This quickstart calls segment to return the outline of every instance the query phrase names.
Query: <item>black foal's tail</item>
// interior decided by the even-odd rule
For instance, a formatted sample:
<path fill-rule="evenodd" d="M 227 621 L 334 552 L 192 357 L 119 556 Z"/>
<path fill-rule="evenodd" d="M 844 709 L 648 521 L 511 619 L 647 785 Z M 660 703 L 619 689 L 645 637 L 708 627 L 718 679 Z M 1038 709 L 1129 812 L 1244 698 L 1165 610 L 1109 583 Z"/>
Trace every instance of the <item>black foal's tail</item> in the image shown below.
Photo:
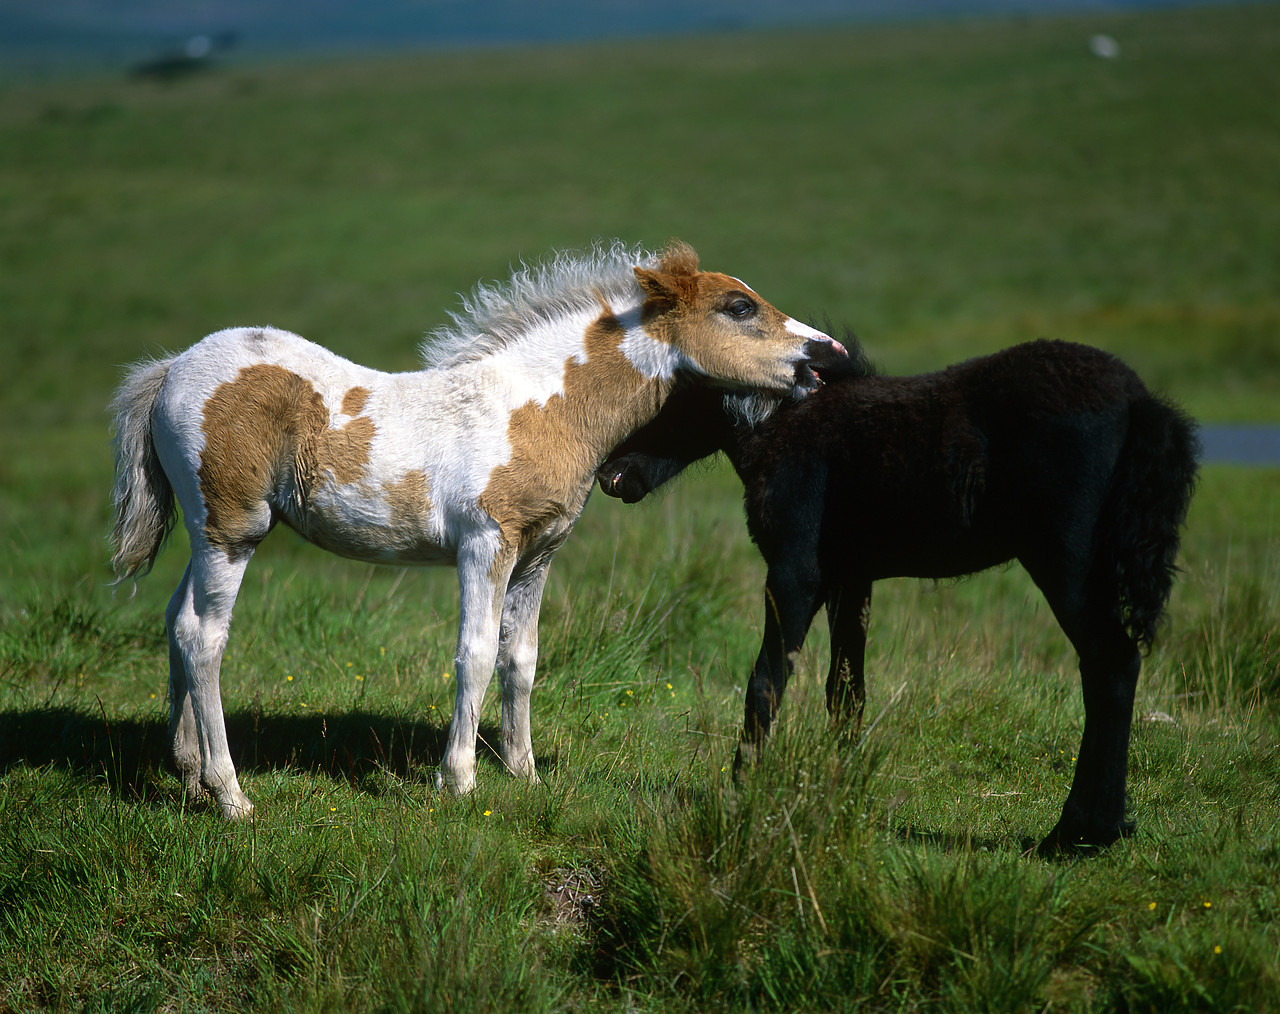
<path fill-rule="evenodd" d="M 1120 616 L 1130 637 L 1138 644 L 1150 649 L 1172 588 L 1182 529 L 1196 481 L 1199 446 L 1195 423 L 1177 407 L 1147 393 L 1131 403 L 1127 437 L 1116 466 L 1100 534 L 1099 574 L 1111 576 L 1118 588 Z"/>

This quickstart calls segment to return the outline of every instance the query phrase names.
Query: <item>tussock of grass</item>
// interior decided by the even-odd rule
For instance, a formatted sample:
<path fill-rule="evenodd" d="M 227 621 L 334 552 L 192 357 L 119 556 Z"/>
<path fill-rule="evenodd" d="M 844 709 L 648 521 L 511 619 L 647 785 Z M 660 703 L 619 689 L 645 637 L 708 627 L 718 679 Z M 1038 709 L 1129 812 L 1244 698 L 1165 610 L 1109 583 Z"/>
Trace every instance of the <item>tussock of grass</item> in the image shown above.
<path fill-rule="evenodd" d="M 648 991 L 667 992 L 693 1003 L 737 1006 L 789 994 L 806 973 L 801 965 L 830 942 L 846 901 L 830 889 L 846 870 L 866 864 L 871 838 L 867 786 L 874 763 L 864 750 L 839 751 L 832 736 L 817 734 L 818 742 L 802 744 L 794 737 L 780 737 L 775 751 L 736 788 L 726 773 L 714 774 L 705 790 L 660 812 L 643 847 L 615 870 L 599 931 L 600 973 Z"/>
<path fill-rule="evenodd" d="M 1201 698 L 1208 707 L 1233 710 L 1274 709 L 1280 701 L 1280 630 L 1275 623 L 1280 616 L 1280 581 L 1270 568 L 1260 577 L 1251 575 L 1219 585 L 1214 600 L 1203 607 L 1178 647 L 1183 666 L 1184 691 L 1189 697 Z"/>
<path fill-rule="evenodd" d="M 67 680 L 82 683 L 92 676 L 112 672 L 142 659 L 151 662 L 158 653 L 167 651 L 163 630 L 145 617 L 137 616 L 120 624 L 81 597 L 58 595 L 52 601 L 37 597 L 18 607 L 13 622 L 0 629 L 0 663 L 5 669 L 24 674 L 24 690 L 33 696 L 42 694 L 52 699 Z"/>

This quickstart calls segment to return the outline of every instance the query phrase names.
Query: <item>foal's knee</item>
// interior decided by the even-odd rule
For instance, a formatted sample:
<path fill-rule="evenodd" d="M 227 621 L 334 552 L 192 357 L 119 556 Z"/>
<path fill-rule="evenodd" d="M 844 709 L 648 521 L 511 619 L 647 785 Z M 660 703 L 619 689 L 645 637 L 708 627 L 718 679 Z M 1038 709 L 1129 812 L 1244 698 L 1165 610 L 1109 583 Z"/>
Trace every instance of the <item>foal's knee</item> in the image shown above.
<path fill-rule="evenodd" d="M 533 686 L 538 653 L 536 644 L 517 643 L 503 646 L 498 657 L 498 668 L 504 692 L 528 696 Z"/>

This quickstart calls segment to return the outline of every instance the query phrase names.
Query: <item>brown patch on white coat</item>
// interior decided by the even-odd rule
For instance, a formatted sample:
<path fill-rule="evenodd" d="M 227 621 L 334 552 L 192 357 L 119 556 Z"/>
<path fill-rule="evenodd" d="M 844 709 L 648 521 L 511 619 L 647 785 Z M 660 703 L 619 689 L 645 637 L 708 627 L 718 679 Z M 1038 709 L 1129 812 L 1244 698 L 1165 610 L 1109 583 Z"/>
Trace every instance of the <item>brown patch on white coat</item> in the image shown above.
<path fill-rule="evenodd" d="M 200 493 L 206 510 L 204 533 L 210 544 L 225 551 L 232 560 L 248 557 L 279 517 L 306 538 L 341 555 L 361 556 L 369 533 L 333 534 L 338 528 L 312 509 L 313 494 L 321 483 L 331 480 L 338 485 L 354 485 L 364 478 L 370 459 L 370 448 L 377 429 L 372 419 L 358 414 L 366 405 L 370 390 L 357 386 L 347 390 L 342 400 L 342 413 L 353 417 L 342 426 L 330 426 L 330 411 L 312 382 L 280 366 L 266 363 L 243 367 L 234 380 L 219 385 L 204 404 L 202 427 L 205 443 L 198 472 Z M 388 554 L 410 547 L 422 531 L 420 519 L 429 507 L 424 474 L 407 474 L 398 485 L 385 490 L 392 514 L 412 535 L 404 546 L 387 545 Z"/>
<path fill-rule="evenodd" d="M 581 363 L 572 358 L 566 360 L 562 393 L 551 396 L 543 406 L 529 401 L 510 415 L 507 436 L 511 448 L 509 462 L 494 469 L 477 503 L 498 524 L 505 546 L 520 556 L 539 540 L 572 524 L 581 512 L 591 488 L 590 477 L 609 449 L 658 411 L 672 382 L 648 378 L 638 371 L 620 350 L 626 330 L 614 315 L 605 312 L 583 336 L 588 359 Z"/>
<path fill-rule="evenodd" d="M 401 560 L 408 562 L 439 562 L 443 556 L 438 545 L 438 535 L 432 530 L 429 521 L 433 508 L 426 473 L 419 469 L 413 469 L 405 473 L 401 480 L 383 486 L 383 493 L 388 506 L 390 522 L 388 548 Z"/>
<path fill-rule="evenodd" d="M 349 416 L 358 416 L 365 406 L 371 393 L 368 388 L 361 386 L 354 386 L 344 394 L 341 405 L 342 413 Z"/>

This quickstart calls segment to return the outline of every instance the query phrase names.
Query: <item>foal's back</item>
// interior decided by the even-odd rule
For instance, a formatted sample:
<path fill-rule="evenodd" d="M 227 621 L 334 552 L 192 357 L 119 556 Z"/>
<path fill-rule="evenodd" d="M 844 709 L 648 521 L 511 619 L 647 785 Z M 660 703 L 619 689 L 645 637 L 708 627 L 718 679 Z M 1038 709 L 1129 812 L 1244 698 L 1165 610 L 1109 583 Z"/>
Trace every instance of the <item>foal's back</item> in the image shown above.
<path fill-rule="evenodd" d="M 1130 405 L 1149 396 L 1140 379 L 1118 359 L 1098 349 L 1059 341 L 1036 341 L 927 374 L 904 377 L 872 375 L 830 383 L 813 396 L 761 424 L 744 449 L 747 511 L 755 538 L 767 556 L 780 528 L 821 521 L 823 567 L 834 573 L 852 569 L 872 580 L 890 576 L 951 577 L 978 571 L 1030 552 L 1049 552 L 1044 540 L 1088 538 L 1085 528 L 1101 509 L 1125 438 Z"/>

